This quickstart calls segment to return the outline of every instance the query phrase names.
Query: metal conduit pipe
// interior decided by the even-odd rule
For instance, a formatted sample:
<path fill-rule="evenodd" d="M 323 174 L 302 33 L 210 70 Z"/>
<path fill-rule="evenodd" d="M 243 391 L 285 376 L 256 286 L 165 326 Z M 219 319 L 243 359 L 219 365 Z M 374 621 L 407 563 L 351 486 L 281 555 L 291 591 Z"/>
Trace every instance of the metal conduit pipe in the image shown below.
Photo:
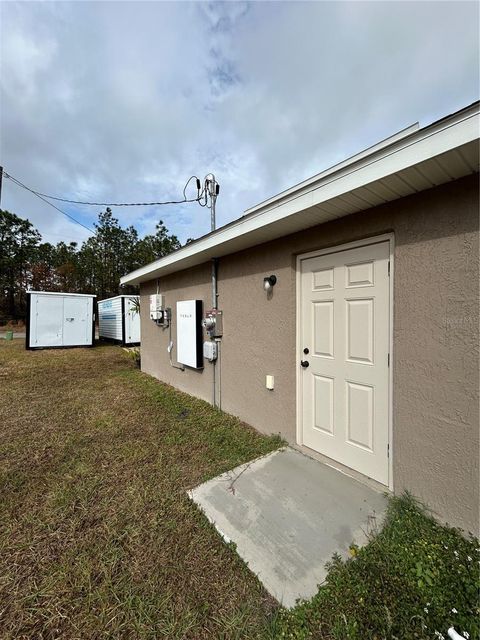
<path fill-rule="evenodd" d="M 217 310 L 217 299 L 218 295 L 217 286 L 218 262 L 218 258 L 213 258 L 212 261 L 211 275 L 212 287 L 212 308 Z M 213 390 L 213 406 L 216 407 L 217 405 L 216 380 L 216 360 L 213 360 L 212 364 Z"/>
<path fill-rule="evenodd" d="M 170 365 L 174 368 L 178 369 L 185 372 L 185 368 L 183 364 L 174 364 L 172 354 L 174 344 L 172 338 L 172 320 L 171 322 L 172 314 L 171 309 L 167 309 L 168 317 L 169 339 L 168 349 Z"/>
<path fill-rule="evenodd" d="M 222 380 L 221 373 L 222 369 L 221 356 L 221 338 L 216 338 L 215 340 L 217 344 L 217 351 L 218 373 L 218 407 L 221 411 L 222 405 Z"/>
<path fill-rule="evenodd" d="M 169 331 L 169 341 L 168 345 L 169 361 L 171 366 L 182 371 L 186 371 L 184 365 L 180 364 L 174 364 L 172 354 L 174 344 L 172 338 L 172 312 L 170 308 L 167 308 L 165 312 L 166 312 L 167 316 L 167 324 Z M 156 290 L 157 296 L 159 293 L 159 287 L 160 281 L 157 277 L 156 284 Z M 162 328 L 165 330 L 165 327 Z"/>

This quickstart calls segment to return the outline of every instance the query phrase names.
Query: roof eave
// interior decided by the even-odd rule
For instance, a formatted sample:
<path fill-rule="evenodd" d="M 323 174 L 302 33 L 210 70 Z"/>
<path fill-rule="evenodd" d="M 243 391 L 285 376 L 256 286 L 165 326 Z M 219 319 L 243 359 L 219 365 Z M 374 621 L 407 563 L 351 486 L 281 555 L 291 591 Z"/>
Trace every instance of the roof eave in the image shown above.
<path fill-rule="evenodd" d="M 396 138 L 391 144 L 375 145 L 370 153 L 363 153 L 329 171 L 323 173 L 247 211 L 246 215 L 160 259 L 136 270 L 121 278 L 121 285 L 136 284 L 199 264 L 213 257 L 219 257 L 296 231 L 375 206 L 359 201 L 358 206 L 338 208 L 338 202 L 363 187 L 382 184 L 390 176 L 394 176 L 430 161 L 478 140 L 479 134 L 479 102 L 424 128 Z M 478 171 L 478 161 L 475 167 L 466 167 L 464 175 Z M 333 211 L 322 216 L 315 213 L 321 212 L 322 206 Z M 310 212 L 302 220 L 298 213 Z M 438 178 L 431 186 L 442 183 Z M 450 179 L 447 173 L 443 182 Z"/>

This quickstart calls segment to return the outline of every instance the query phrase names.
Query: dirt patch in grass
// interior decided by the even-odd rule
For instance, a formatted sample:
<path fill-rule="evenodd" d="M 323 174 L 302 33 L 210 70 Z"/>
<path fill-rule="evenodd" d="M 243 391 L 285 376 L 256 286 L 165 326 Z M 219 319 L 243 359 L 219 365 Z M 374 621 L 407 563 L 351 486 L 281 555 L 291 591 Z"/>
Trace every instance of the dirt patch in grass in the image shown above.
<path fill-rule="evenodd" d="M 239 421 L 140 373 L 119 347 L 26 352 L 21 341 L 0 344 L 0 364 L 2 371 L 0 454 L 0 632 L 1 638 L 267 638 L 276 605 L 232 549 L 228 548 L 187 497 L 185 491 L 212 476 L 281 446 L 279 438 L 262 436 Z"/>

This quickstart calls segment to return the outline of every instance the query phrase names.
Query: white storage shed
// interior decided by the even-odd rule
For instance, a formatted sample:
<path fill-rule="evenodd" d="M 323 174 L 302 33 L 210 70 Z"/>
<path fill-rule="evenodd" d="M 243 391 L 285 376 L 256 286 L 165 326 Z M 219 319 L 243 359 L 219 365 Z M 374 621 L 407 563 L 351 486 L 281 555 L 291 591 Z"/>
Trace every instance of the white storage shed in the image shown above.
<path fill-rule="evenodd" d="M 132 345 L 140 343 L 140 328 L 139 295 L 120 295 L 107 299 L 98 302 L 99 330 L 99 338 L 111 340 L 121 343 L 123 345 Z"/>
<path fill-rule="evenodd" d="M 94 295 L 52 292 L 29 291 L 27 294 L 26 349 L 55 348 L 94 346 L 95 329 Z"/>

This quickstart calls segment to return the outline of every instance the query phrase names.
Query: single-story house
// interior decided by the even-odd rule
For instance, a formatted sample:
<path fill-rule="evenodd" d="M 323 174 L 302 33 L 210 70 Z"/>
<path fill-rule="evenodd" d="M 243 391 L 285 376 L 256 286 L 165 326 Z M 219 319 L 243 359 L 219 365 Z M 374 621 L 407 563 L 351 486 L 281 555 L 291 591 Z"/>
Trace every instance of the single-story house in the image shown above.
<path fill-rule="evenodd" d="M 424 501 L 441 520 L 478 534 L 479 524 L 479 136 L 480 106 L 478 102 L 420 129 L 417 124 L 246 211 L 242 217 L 123 277 L 121 283 L 141 286 L 142 370 L 193 395 L 212 402 L 261 431 L 280 434 L 294 447 L 363 481 L 398 493 L 407 489 Z M 198 326 L 202 316 L 207 316 L 209 334 Z M 203 357 L 202 341 L 215 342 L 216 355 L 211 344 Z M 179 364 L 178 339 L 183 353 Z"/>

